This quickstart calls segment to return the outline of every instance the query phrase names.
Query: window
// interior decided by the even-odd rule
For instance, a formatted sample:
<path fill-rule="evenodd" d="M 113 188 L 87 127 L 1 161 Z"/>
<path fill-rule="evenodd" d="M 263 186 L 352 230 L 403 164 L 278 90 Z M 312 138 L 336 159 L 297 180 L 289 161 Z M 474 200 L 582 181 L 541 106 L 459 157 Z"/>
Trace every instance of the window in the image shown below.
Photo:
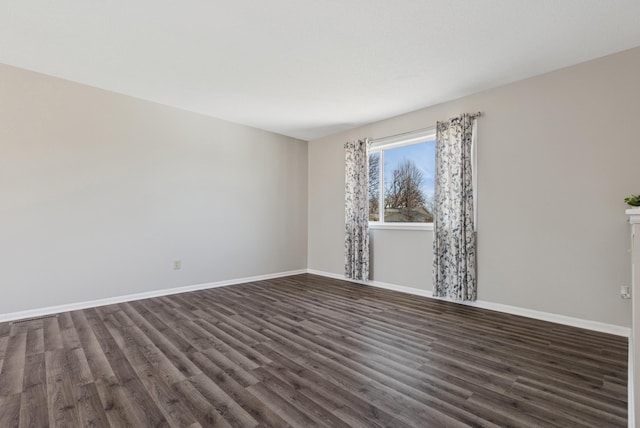
<path fill-rule="evenodd" d="M 375 224 L 396 223 L 413 223 L 424 224 L 433 222 L 433 218 L 435 171 L 435 130 L 412 133 L 373 141 L 369 156 L 369 220 Z"/>

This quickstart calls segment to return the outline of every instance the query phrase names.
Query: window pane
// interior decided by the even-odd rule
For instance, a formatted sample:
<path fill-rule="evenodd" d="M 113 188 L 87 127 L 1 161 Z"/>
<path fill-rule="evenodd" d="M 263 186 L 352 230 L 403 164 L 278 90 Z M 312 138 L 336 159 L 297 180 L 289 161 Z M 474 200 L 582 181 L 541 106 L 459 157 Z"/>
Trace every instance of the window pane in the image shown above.
<path fill-rule="evenodd" d="M 380 179 L 380 153 L 376 152 L 369 155 L 369 221 L 379 221 Z"/>
<path fill-rule="evenodd" d="M 386 150 L 384 152 L 384 197 L 384 222 L 402 222 L 429 223 L 433 221 L 433 214 L 432 216 L 434 193 L 435 161 L 435 140 L 422 143 L 414 144 Z"/>

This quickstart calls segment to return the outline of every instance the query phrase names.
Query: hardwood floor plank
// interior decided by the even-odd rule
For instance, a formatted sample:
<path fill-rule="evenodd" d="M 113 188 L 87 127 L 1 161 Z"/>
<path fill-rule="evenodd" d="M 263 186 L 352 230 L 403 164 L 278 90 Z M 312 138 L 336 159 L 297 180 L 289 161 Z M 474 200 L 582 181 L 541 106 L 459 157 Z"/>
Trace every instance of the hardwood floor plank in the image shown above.
<path fill-rule="evenodd" d="M 70 315 L 67 317 L 63 317 L 66 319 L 68 318 L 66 325 L 68 327 L 60 330 L 63 344 L 63 347 L 67 349 L 76 349 L 81 347 L 80 339 L 79 339 L 77 331 L 73 323 L 72 318 Z"/>
<path fill-rule="evenodd" d="M 75 311 L 72 315 L 73 320 L 78 332 L 78 336 L 92 379 L 97 380 L 110 378 L 115 376 L 107 358 L 102 349 L 95 335 L 88 322 L 84 312 L 80 311 Z"/>
<path fill-rule="evenodd" d="M 75 399 L 72 392 L 73 386 L 71 382 L 72 370 L 68 363 L 67 355 L 68 351 L 64 349 L 54 349 L 45 353 L 45 359 L 47 378 L 47 403 L 49 419 L 49 425 L 54 426 L 79 426 L 79 417 Z"/>
<path fill-rule="evenodd" d="M 214 348 L 210 348 L 202 351 L 202 354 L 206 356 L 219 367 L 228 375 L 241 385 L 245 387 L 249 386 L 258 382 L 257 378 L 249 371 L 246 370 L 224 354 Z"/>
<path fill-rule="evenodd" d="M 25 388 L 21 395 L 19 425 L 21 428 L 25 427 L 49 427 L 49 422 L 47 396 L 47 388 L 46 383 L 38 383 Z M 0 421 L 0 426 L 12 426 L 10 425 L 3 425 Z"/>
<path fill-rule="evenodd" d="M 27 332 L 9 336 L 2 367 L 0 374 L 0 396 L 4 396 L 18 394 L 22 391 L 23 385 L 23 377 L 25 364 L 26 354 Z"/>
<path fill-rule="evenodd" d="M 289 426 L 277 413 L 262 402 L 253 395 L 247 393 L 247 389 L 241 385 L 228 375 L 218 366 L 204 355 L 196 352 L 193 356 L 194 360 L 206 375 L 215 382 L 224 393 L 230 397 L 254 419 L 263 425 L 275 428 Z"/>
<path fill-rule="evenodd" d="M 129 304 L 123 304 L 124 310 L 131 319 L 175 368 L 179 371 L 182 376 L 179 380 L 199 374 L 200 370 L 196 366 L 188 357 L 188 353 L 196 349 L 193 345 L 164 323 L 157 317 L 152 314 L 148 314 L 146 318 L 136 311 L 134 306 Z"/>
<path fill-rule="evenodd" d="M 261 367 L 254 371 L 261 379 L 261 384 L 266 386 L 271 391 L 280 397 L 299 412 L 312 419 L 321 426 L 326 426 L 348 428 L 348 426 L 344 421 L 337 417 L 332 412 L 333 409 L 328 409 L 317 403 L 311 398 L 300 392 L 300 390 L 281 379 L 279 375 L 274 375 L 272 370 L 267 367 Z"/>
<path fill-rule="evenodd" d="M 25 390 L 33 386 L 40 385 L 46 385 L 47 379 L 45 361 L 45 356 L 44 352 L 39 354 L 28 355 L 25 360 L 25 366 L 22 385 L 22 389 Z"/>
<path fill-rule="evenodd" d="M 64 312 L 59 314 L 58 314 L 57 318 L 60 331 L 68 330 L 72 330 L 74 329 L 74 325 L 72 319 L 72 317 L 70 312 Z"/>
<path fill-rule="evenodd" d="M 183 399 L 186 406 L 195 419 L 203 426 L 228 427 L 234 426 L 227 421 L 225 415 L 233 417 L 233 415 L 229 414 L 227 406 L 225 404 L 214 406 L 214 402 L 208 401 L 186 378 L 185 380 L 174 384 L 173 387 L 174 391 Z"/>
<path fill-rule="evenodd" d="M 85 384 L 77 384 L 73 385 L 73 393 L 78 411 L 80 426 L 85 427 L 109 427 L 109 421 L 95 383 L 89 383 Z"/>
<path fill-rule="evenodd" d="M 199 422 L 190 411 L 191 404 L 183 402 L 179 396 L 166 382 L 167 378 L 163 377 L 162 373 L 155 369 L 150 365 L 136 367 L 136 371 L 146 391 L 163 414 L 167 421 L 172 426 L 189 426 Z"/>
<path fill-rule="evenodd" d="M 39 354 L 44 353 L 44 330 L 41 321 L 39 328 L 32 329 L 27 332 L 26 355 Z"/>
<path fill-rule="evenodd" d="M 185 376 L 149 338 L 123 313 L 119 313 L 115 315 L 123 327 L 121 330 L 110 330 L 115 340 L 120 343 L 124 355 L 132 366 L 135 371 L 139 372 L 138 368 L 142 368 L 150 367 L 152 371 L 144 374 L 148 376 L 154 375 L 160 377 L 167 385 L 184 380 Z"/>
<path fill-rule="evenodd" d="M 273 362 L 270 366 L 265 368 L 273 375 L 288 383 L 296 390 L 301 392 L 330 411 L 334 412 L 346 406 L 357 409 L 357 413 L 362 415 L 366 420 L 370 417 L 375 415 L 377 419 L 387 416 L 387 419 L 393 419 L 367 401 L 353 394 L 351 389 L 344 388 L 323 376 L 316 371 L 311 371 L 288 358 L 284 355 L 270 348 L 266 344 L 259 347 L 265 354 L 269 355 Z"/>
<path fill-rule="evenodd" d="M 63 348 L 63 343 L 61 333 L 59 326 L 57 317 L 51 317 L 43 320 L 44 337 L 44 351 L 50 351 Z"/>
<path fill-rule="evenodd" d="M 383 373 L 378 372 L 354 361 L 317 354 L 311 354 L 301 359 L 313 367 L 321 367 L 326 370 L 362 386 L 360 388 L 372 402 L 382 408 L 391 411 L 396 417 L 403 419 L 406 414 L 415 415 L 427 423 L 436 426 L 464 426 L 463 422 L 481 426 L 490 426 L 490 423 L 480 424 L 480 420 L 465 410 L 445 402 L 408 386 Z"/>
<path fill-rule="evenodd" d="M 212 404 L 231 426 L 238 428 L 243 427 L 253 427 L 258 425 L 258 422 L 232 398 L 228 395 L 210 378 L 204 374 L 201 374 L 188 379 L 191 384 L 208 402 Z"/>
<path fill-rule="evenodd" d="M 555 397 L 567 398 L 573 402 L 586 405 L 594 408 L 603 410 L 607 413 L 625 418 L 627 417 L 626 401 L 615 399 L 604 394 L 597 392 L 588 391 L 582 388 L 573 387 L 569 385 L 563 384 L 558 385 L 551 382 L 546 382 L 525 377 L 519 377 L 517 381 L 519 384 L 529 386 L 550 393 Z"/>
<path fill-rule="evenodd" d="M 0 395 L 0 427 L 19 427 L 21 403 L 21 393 L 5 395 Z"/>
<path fill-rule="evenodd" d="M 96 310 L 98 317 L 92 318 L 94 332 L 100 331 L 98 339 L 101 343 L 101 347 L 110 355 L 111 366 L 116 376 L 118 386 L 123 385 L 121 390 L 130 405 L 119 409 L 134 414 L 127 419 L 134 419 L 144 426 L 169 426 L 160 409 L 156 406 L 141 382 L 131 364 L 124 354 L 123 350 L 118 346 L 117 342 L 109 332 L 122 333 L 122 328 L 113 315 L 120 311 L 112 307 L 103 307 Z M 114 381 L 109 386 L 114 387 Z M 119 413 L 118 418 L 123 417 Z"/>
<path fill-rule="evenodd" d="M 289 384 L 295 390 L 307 397 L 351 426 L 372 427 L 385 427 L 408 428 L 413 426 L 406 424 L 370 403 L 369 400 L 365 400 L 347 390 L 329 381 L 325 378 L 293 362 L 278 354 L 271 352 L 270 355 L 273 360 L 278 362 L 274 368 L 267 367 L 272 375 Z"/>
<path fill-rule="evenodd" d="M 143 426 L 144 420 L 139 418 L 134 410 L 124 391 L 126 386 L 121 385 L 115 376 L 112 378 L 101 378 L 95 382 L 95 387 L 106 414 L 109 424 L 114 427 L 139 427 Z"/>
<path fill-rule="evenodd" d="M 38 329 L 43 327 L 42 319 L 34 319 L 32 320 L 24 320 L 24 321 L 11 324 L 10 331 L 10 336 L 20 335 L 22 334 L 26 334 L 30 331 Z"/>
<path fill-rule="evenodd" d="M 221 341 L 221 342 L 237 351 L 245 358 L 249 360 L 258 367 L 262 365 L 270 362 L 269 359 L 257 352 L 256 352 L 249 346 L 233 336 L 227 333 L 223 330 L 205 320 L 196 320 L 194 323 L 205 331 L 210 335 Z"/>
<path fill-rule="evenodd" d="M 0 374 L 2 371 L 2 369 L 4 362 L 6 348 L 9 340 L 9 336 L 7 335 L 5 336 L 1 336 L 0 339 Z"/>
<path fill-rule="evenodd" d="M 0 338 L 9 336 L 10 334 L 12 323 L 8 322 L 4 322 L 6 323 L 0 323 Z M 0 349 L 1 351 L 1 347 L 0 345 Z"/>
<path fill-rule="evenodd" d="M 623 417 L 586 405 L 528 386 L 516 382 L 508 392 L 509 395 L 528 401 L 535 400 L 539 405 L 548 409 L 553 409 L 554 412 L 559 412 L 568 419 L 576 420 L 581 424 L 587 425 L 593 423 L 600 427 L 610 427 L 623 425 L 626 421 L 626 415 Z"/>
<path fill-rule="evenodd" d="M 280 396 L 263 383 L 259 383 L 249 386 L 247 390 L 263 403 L 277 413 L 290 425 L 296 427 L 307 427 L 311 428 L 321 426 L 314 420 L 299 410 L 285 399 Z"/>

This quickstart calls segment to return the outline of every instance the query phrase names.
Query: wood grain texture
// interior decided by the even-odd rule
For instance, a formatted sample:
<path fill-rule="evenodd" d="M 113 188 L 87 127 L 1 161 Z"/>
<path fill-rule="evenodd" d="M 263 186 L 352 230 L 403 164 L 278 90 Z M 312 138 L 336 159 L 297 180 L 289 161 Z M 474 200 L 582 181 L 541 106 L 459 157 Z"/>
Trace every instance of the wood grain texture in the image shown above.
<path fill-rule="evenodd" d="M 305 274 L 64 313 L 54 317 L 16 323 L 0 323 L 0 427 L 88 426 L 105 427 L 400 427 L 544 427 L 548 426 L 625 427 L 627 423 L 627 342 L 625 338 Z"/>

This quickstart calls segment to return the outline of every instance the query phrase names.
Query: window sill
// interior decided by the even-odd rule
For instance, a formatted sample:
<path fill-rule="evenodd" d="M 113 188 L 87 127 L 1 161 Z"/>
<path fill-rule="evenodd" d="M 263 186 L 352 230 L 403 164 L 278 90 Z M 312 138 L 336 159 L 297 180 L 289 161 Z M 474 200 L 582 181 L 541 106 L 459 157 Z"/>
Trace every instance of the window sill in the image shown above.
<path fill-rule="evenodd" d="M 433 223 L 389 223 L 369 222 L 369 230 L 409 230 L 432 231 L 433 229 Z"/>

